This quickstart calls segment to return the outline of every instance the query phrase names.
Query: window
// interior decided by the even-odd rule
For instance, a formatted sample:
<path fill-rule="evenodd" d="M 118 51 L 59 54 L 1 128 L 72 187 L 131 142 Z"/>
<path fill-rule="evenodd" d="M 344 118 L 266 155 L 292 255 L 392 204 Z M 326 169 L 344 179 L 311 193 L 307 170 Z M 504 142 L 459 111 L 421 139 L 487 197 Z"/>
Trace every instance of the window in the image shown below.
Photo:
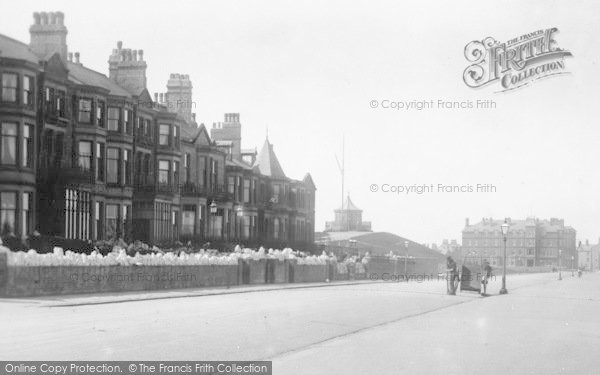
<path fill-rule="evenodd" d="M 32 193 L 28 192 L 24 192 L 22 195 L 22 235 L 26 235 L 30 232 L 32 223 L 31 206 L 32 198 L 31 200 Z"/>
<path fill-rule="evenodd" d="M 116 107 L 109 107 L 108 110 L 108 125 L 107 127 L 109 131 L 119 131 L 120 129 L 120 109 Z"/>
<path fill-rule="evenodd" d="M 142 138 L 143 136 L 143 129 L 144 119 L 141 117 L 137 117 L 136 124 L 136 129 L 135 134 L 138 139 Z"/>
<path fill-rule="evenodd" d="M 98 126 L 104 128 L 105 126 L 104 122 L 105 112 L 105 106 L 104 102 L 99 101 L 97 105 L 96 112 L 96 122 Z"/>
<path fill-rule="evenodd" d="M 106 235 L 107 239 L 111 239 L 118 238 L 118 205 L 112 204 L 106 204 Z"/>
<path fill-rule="evenodd" d="M 107 148 L 107 183 L 119 184 L 119 148 Z"/>
<path fill-rule="evenodd" d="M 65 118 L 66 116 L 66 110 L 65 112 L 66 106 L 66 95 L 64 91 L 58 91 L 56 98 L 56 114 L 60 117 Z"/>
<path fill-rule="evenodd" d="M 151 167 L 150 154 L 146 154 L 144 157 L 143 167 L 144 179 L 144 183 L 150 183 L 152 178 L 151 173 L 152 169 Z"/>
<path fill-rule="evenodd" d="M 227 189 L 228 193 L 232 195 L 233 196 L 235 192 L 235 177 L 231 176 L 228 176 L 228 184 Z"/>
<path fill-rule="evenodd" d="M 63 151 L 64 137 L 64 133 L 60 132 L 59 131 L 56 135 L 55 141 L 54 152 L 54 166 L 60 169 L 61 163 L 62 165 Z"/>
<path fill-rule="evenodd" d="M 80 141 L 78 145 L 78 166 L 82 169 L 86 170 L 90 170 L 91 166 L 92 158 L 92 142 L 88 141 Z"/>
<path fill-rule="evenodd" d="M 17 102 L 17 83 L 18 79 L 17 74 L 11 73 L 3 73 L 2 76 L 2 101 L 9 102 Z"/>
<path fill-rule="evenodd" d="M 29 76 L 24 76 L 23 79 L 23 104 L 29 106 L 33 105 L 33 78 Z"/>
<path fill-rule="evenodd" d="M 279 232 L 280 228 L 279 224 L 279 220 L 278 218 L 274 218 L 273 221 L 273 239 L 277 240 L 279 237 Z"/>
<path fill-rule="evenodd" d="M 276 184 L 273 187 L 273 195 L 271 199 L 271 202 L 274 203 L 279 203 L 280 187 L 280 185 Z"/>
<path fill-rule="evenodd" d="M 159 184 L 169 184 L 170 181 L 169 176 L 169 161 L 163 160 L 159 160 L 159 173 L 158 180 Z"/>
<path fill-rule="evenodd" d="M 126 109 L 124 109 L 124 115 L 125 133 L 131 135 L 132 133 L 132 113 L 130 110 Z"/>
<path fill-rule="evenodd" d="M 206 158 L 203 156 L 199 158 L 198 165 L 199 170 L 198 171 L 198 180 L 199 186 L 204 187 L 206 186 Z"/>
<path fill-rule="evenodd" d="M 54 89 L 52 88 L 46 87 L 44 93 L 45 91 L 44 98 L 45 108 L 49 115 L 53 113 L 55 109 L 53 105 L 54 97 Z"/>
<path fill-rule="evenodd" d="M 91 118 L 92 102 L 90 99 L 80 99 L 79 102 L 79 116 L 78 118 L 79 122 L 84 123 L 89 123 L 91 122 Z"/>
<path fill-rule="evenodd" d="M 105 145 L 102 143 L 97 143 L 96 146 L 96 180 L 99 181 L 104 181 L 105 177 L 105 168 L 104 164 Z"/>
<path fill-rule="evenodd" d="M 170 134 L 170 127 L 169 125 L 161 124 L 159 127 L 159 145 L 168 145 L 170 144 L 169 140 Z"/>
<path fill-rule="evenodd" d="M 103 238 L 103 214 L 104 216 L 103 207 L 103 202 L 96 202 L 95 205 L 95 219 L 96 235 L 96 239 L 98 240 Z"/>
<path fill-rule="evenodd" d="M 0 230 L 2 235 L 13 234 L 15 233 L 16 213 L 16 192 L 0 192 Z"/>
<path fill-rule="evenodd" d="M 249 239 L 250 237 L 250 222 L 251 217 L 249 216 L 243 216 L 242 221 L 243 219 L 243 238 L 245 239 Z"/>
<path fill-rule="evenodd" d="M 124 150 L 123 153 L 123 166 L 124 175 L 123 180 L 126 185 L 131 185 L 131 162 L 132 164 L 131 157 L 131 151 L 129 150 Z"/>
<path fill-rule="evenodd" d="M 250 203 L 250 180 L 248 179 L 244 179 L 243 186 L 243 199 L 244 203 Z"/>
<path fill-rule="evenodd" d="M 212 176 L 211 177 L 212 181 L 211 182 L 214 187 L 217 183 L 218 171 L 217 173 L 218 163 L 215 159 L 211 160 L 211 172 Z"/>
<path fill-rule="evenodd" d="M 176 187 L 179 183 L 179 163 L 178 161 L 174 161 L 173 164 L 173 178 L 174 184 Z"/>
<path fill-rule="evenodd" d="M 3 165 L 16 165 L 17 158 L 16 156 L 17 134 L 17 123 L 2 123 L 1 128 L 0 158 L 0 163 Z"/>
<path fill-rule="evenodd" d="M 24 125 L 23 130 L 22 154 L 22 166 L 25 167 L 31 168 L 33 164 L 33 147 L 32 134 L 33 134 L 31 125 Z"/>
<path fill-rule="evenodd" d="M 148 138 L 148 139 L 152 139 L 152 124 L 151 120 L 147 119 L 144 123 L 144 136 Z"/>
<path fill-rule="evenodd" d="M 184 161 L 185 175 L 184 179 L 185 183 L 189 183 L 191 179 L 191 167 L 190 169 L 191 163 L 191 155 L 188 153 L 187 152 L 184 156 Z"/>

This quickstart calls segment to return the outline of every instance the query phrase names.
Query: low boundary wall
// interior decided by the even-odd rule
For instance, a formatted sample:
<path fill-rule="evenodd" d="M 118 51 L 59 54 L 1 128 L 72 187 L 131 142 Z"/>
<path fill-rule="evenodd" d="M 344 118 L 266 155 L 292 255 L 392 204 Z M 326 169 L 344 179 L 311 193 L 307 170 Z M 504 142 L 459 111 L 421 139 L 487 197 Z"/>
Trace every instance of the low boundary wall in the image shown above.
<path fill-rule="evenodd" d="M 0 253 L 0 297 L 23 297 L 53 295 L 138 291 L 212 287 L 225 287 L 246 284 L 250 285 L 276 283 L 306 283 L 339 280 L 358 280 L 369 279 L 369 273 L 387 273 L 397 274 L 403 272 L 403 263 L 396 261 L 371 263 L 366 266 L 367 272 L 359 273 L 352 265 L 348 265 L 346 273 L 338 273 L 336 263 L 322 264 L 298 264 L 297 260 L 262 259 L 258 260 L 248 259 L 240 260 L 237 265 L 150 266 L 7 266 L 7 253 Z M 413 272 L 416 264 L 408 262 L 408 272 Z"/>

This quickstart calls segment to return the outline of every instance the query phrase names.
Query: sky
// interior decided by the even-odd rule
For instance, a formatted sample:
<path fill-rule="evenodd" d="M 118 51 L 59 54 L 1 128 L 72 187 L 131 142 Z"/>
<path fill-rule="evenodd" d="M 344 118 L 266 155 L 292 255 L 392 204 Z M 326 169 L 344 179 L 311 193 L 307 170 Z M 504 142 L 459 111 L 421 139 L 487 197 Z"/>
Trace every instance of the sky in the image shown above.
<path fill-rule="evenodd" d="M 120 40 L 125 48 L 144 49 L 150 93 L 165 92 L 169 73 L 189 74 L 194 86 L 193 98 L 198 121 L 210 126 L 228 112 L 240 112 L 243 148 L 261 147 L 267 134 L 288 177 L 300 179 L 309 171 L 317 185 L 316 230 L 322 230 L 341 202 L 341 181 L 335 157 L 341 157 L 343 137 L 345 142 L 346 190 L 376 231 L 388 231 L 422 243 L 439 243 L 443 238 L 460 239 L 466 217 L 475 222 L 484 218 L 560 217 L 577 230 L 579 239 L 597 242 L 600 235 L 599 123 L 600 1 L 530 1 L 479 2 L 467 1 L 229 1 L 105 1 L 98 3 L 67 1 L 0 1 L 0 33 L 28 43 L 33 11 L 64 11 L 70 52 L 80 52 L 83 65 L 108 74 L 108 56 Z M 567 74 L 540 80 L 515 91 L 498 92 L 498 84 L 476 89 L 465 86 L 462 76 L 468 64 L 463 51 L 468 42 L 491 37 L 503 42 L 537 30 L 558 27 L 557 45 L 572 52 L 573 57 L 565 59 Z M 412 110 L 382 109 L 383 103 L 426 100 L 457 102 L 491 100 L 497 104 L 493 109 L 460 108 Z M 470 186 L 492 184 L 496 192 L 402 193 L 381 192 L 391 186 L 432 185 Z"/>

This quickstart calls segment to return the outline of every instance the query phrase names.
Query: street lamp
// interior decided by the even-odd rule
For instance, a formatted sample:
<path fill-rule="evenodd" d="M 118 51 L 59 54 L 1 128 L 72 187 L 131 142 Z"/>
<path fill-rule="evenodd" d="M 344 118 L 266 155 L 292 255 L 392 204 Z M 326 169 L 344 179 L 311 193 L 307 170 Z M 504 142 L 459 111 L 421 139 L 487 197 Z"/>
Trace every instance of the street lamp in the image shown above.
<path fill-rule="evenodd" d="M 499 293 L 502 294 L 507 294 L 508 292 L 506 288 L 506 247 L 507 237 L 509 229 L 509 223 L 508 225 L 506 218 L 505 221 L 501 226 L 501 229 L 503 237 L 503 244 L 504 242 L 503 250 L 503 269 L 502 282 L 502 286 Z"/>
<path fill-rule="evenodd" d="M 406 278 L 407 274 L 407 264 L 408 254 L 409 241 L 407 240 L 405 240 L 404 243 L 406 251 L 405 259 L 404 264 L 404 275 Z"/>

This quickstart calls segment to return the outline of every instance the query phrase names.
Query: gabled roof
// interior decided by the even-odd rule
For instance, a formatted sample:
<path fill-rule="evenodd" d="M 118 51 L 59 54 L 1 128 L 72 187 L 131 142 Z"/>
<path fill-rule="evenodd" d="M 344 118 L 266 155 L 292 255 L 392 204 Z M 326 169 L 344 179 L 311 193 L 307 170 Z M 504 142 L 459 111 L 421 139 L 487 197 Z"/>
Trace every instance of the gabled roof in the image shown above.
<path fill-rule="evenodd" d="M 81 64 L 78 63 L 68 62 L 69 78 L 76 83 L 84 85 L 95 86 L 108 90 L 111 95 L 127 97 L 131 97 L 131 94 L 127 91 L 119 86 L 105 75 L 85 67 Z"/>
<path fill-rule="evenodd" d="M 283 170 L 273 149 L 273 145 L 266 139 L 264 144 L 255 161 L 253 168 L 263 175 L 271 177 L 286 178 L 285 174 Z"/>
<path fill-rule="evenodd" d="M 154 103 L 152 97 L 147 89 L 148 88 L 144 88 L 139 94 L 138 98 L 139 102 L 144 104 L 146 106 L 151 108 Z"/>
<path fill-rule="evenodd" d="M 20 60 L 24 60 L 35 64 L 39 64 L 40 59 L 34 54 L 27 44 L 21 42 L 4 35 L 0 34 L 0 57 L 7 58 L 11 58 Z"/>
<path fill-rule="evenodd" d="M 314 182 L 310 173 L 308 173 L 304 176 L 303 181 L 304 183 L 316 189 L 316 186 Z"/>
<path fill-rule="evenodd" d="M 198 128 L 198 132 L 194 138 L 194 142 L 195 144 L 204 145 L 209 145 L 211 142 L 211 140 L 207 130 L 204 124 L 202 123 L 201 123 Z"/>

